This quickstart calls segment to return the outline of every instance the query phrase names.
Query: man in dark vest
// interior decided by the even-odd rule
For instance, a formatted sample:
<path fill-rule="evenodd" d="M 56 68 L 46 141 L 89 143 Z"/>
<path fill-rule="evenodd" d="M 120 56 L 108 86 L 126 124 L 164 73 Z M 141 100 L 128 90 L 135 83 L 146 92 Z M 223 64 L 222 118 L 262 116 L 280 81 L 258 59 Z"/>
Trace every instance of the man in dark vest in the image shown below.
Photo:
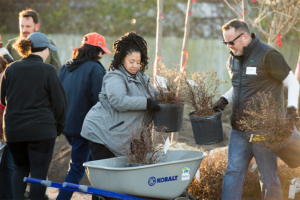
<path fill-rule="evenodd" d="M 283 88 L 284 85 L 288 87 L 288 98 L 287 107 L 288 116 L 295 118 L 299 117 L 296 112 L 298 104 L 299 84 L 282 55 L 274 48 L 264 43 L 253 33 L 251 34 L 247 25 L 244 21 L 235 19 L 230 21 L 222 27 L 224 42 L 231 51 L 227 64 L 233 87 L 220 98 L 213 108 L 214 110 L 223 109 L 228 103 L 232 102 L 232 111 L 231 120 L 232 130 L 230 136 L 228 148 L 228 162 L 227 171 L 224 177 L 223 183 L 222 200 L 240 200 L 242 195 L 244 181 L 250 161 L 254 156 L 257 166 L 260 180 L 262 199 L 267 200 L 282 200 L 281 186 L 277 174 L 277 156 L 268 150 L 263 143 L 253 143 L 249 142 L 251 131 L 243 131 L 237 122 L 244 116 L 243 112 L 247 106 L 257 92 L 272 93 L 272 97 L 275 97 L 281 104 L 283 109 L 284 101 Z"/>
<path fill-rule="evenodd" d="M 24 37 L 27 38 L 31 33 L 36 32 L 38 31 L 40 26 L 39 22 L 38 15 L 35 11 L 29 8 L 29 9 L 24 10 L 19 13 L 19 25 L 20 33 L 19 37 L 14 38 L 8 41 L 6 48 L 9 52 L 12 57 L 13 57 L 14 61 L 18 61 L 22 58 L 12 46 L 15 41 L 20 37 Z M 46 63 L 53 65 L 56 69 L 58 72 L 61 66 L 61 65 L 57 51 L 54 51 L 50 50 L 50 53 L 48 57 L 45 62 Z M 50 39 L 49 38 L 50 43 L 55 46 L 54 42 Z"/>

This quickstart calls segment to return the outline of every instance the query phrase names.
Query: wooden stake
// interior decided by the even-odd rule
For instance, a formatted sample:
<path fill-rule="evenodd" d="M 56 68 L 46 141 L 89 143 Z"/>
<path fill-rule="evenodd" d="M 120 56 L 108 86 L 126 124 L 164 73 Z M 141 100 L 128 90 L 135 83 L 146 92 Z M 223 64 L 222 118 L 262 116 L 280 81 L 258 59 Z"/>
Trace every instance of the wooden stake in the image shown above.
<path fill-rule="evenodd" d="M 157 67 L 159 63 L 160 60 L 161 62 L 161 50 L 162 32 L 162 21 L 164 17 L 163 14 L 163 0 L 157 0 L 157 20 L 156 37 L 156 48 L 155 59 L 153 67 L 153 85 L 156 86 L 155 82 L 156 78 L 157 71 Z"/>
<path fill-rule="evenodd" d="M 245 23 L 249 26 L 248 21 L 249 23 L 248 12 L 248 0 L 243 0 L 242 3 L 243 15 L 243 19 Z"/>
<path fill-rule="evenodd" d="M 184 70 L 183 67 L 184 62 L 187 57 L 188 56 L 186 52 L 187 52 L 188 44 L 188 39 L 190 31 L 190 24 L 192 12 L 192 0 L 188 0 L 188 2 L 186 14 L 185 26 L 183 42 L 182 50 L 181 55 L 180 67 L 180 71 L 182 71 Z"/>

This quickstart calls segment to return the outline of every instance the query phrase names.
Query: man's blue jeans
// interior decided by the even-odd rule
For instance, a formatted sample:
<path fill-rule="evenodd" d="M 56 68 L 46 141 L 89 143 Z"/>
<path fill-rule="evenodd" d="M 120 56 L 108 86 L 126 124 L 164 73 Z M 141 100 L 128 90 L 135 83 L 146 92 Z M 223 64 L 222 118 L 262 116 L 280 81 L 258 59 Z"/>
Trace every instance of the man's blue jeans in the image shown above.
<path fill-rule="evenodd" d="M 268 150 L 265 145 L 261 142 L 249 142 L 249 140 L 251 133 L 250 131 L 244 132 L 238 130 L 232 129 L 229 141 L 228 154 L 228 162 L 227 171 L 225 174 L 223 182 L 222 200 L 240 200 L 242 195 L 243 187 L 246 174 L 251 160 L 254 156 L 258 169 L 259 176 L 261 187 L 261 194 L 263 200 L 281 200 L 283 199 L 281 191 L 281 187 L 279 179 L 277 175 L 277 156 Z"/>
<path fill-rule="evenodd" d="M 14 170 L 14 163 L 12 155 L 8 147 L 6 146 L 3 153 L 2 158 L 0 165 L 0 200 L 9 200 L 13 199 L 12 184 L 12 177 Z"/>
<path fill-rule="evenodd" d="M 70 137 L 66 136 L 67 139 L 71 146 L 72 146 L 71 157 L 70 165 L 69 170 L 65 178 L 64 182 L 67 182 L 77 184 L 81 181 L 84 176 L 85 172 L 85 167 L 83 167 L 83 163 L 88 161 L 92 161 L 94 160 L 90 149 L 88 140 L 85 139 L 81 137 L 81 138 Z M 73 191 L 65 190 L 61 189 L 57 198 L 57 200 L 66 200 L 71 199 L 72 195 L 73 195 Z"/>

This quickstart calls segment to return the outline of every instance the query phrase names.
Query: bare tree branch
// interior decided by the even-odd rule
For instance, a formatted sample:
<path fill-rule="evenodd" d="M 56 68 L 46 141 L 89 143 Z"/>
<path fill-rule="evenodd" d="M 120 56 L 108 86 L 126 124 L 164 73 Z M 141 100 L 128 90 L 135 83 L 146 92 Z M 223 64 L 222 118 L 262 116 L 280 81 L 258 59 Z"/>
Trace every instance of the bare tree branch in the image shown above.
<path fill-rule="evenodd" d="M 241 8 L 240 6 L 236 0 L 234 0 L 235 4 L 240 8 L 241 12 L 243 12 L 242 6 Z"/>
<path fill-rule="evenodd" d="M 231 10 L 235 12 L 240 19 L 241 15 L 241 14 L 238 13 L 227 1 L 228 0 L 223 0 Z"/>
<path fill-rule="evenodd" d="M 265 31 L 263 29 L 261 26 L 261 24 L 258 25 L 260 26 L 256 25 L 249 17 L 249 22 L 255 27 L 258 29 L 259 29 L 260 32 L 264 35 L 266 35 L 264 36 L 268 39 L 269 38 L 269 34 Z"/>
<path fill-rule="evenodd" d="M 296 31 L 297 29 L 295 27 L 296 23 L 297 24 L 299 20 L 298 18 L 295 22 L 294 20 L 294 24 L 292 24 L 288 27 L 284 33 L 282 33 L 282 37 L 285 36 L 293 27 Z M 296 12 L 295 14 L 297 14 Z"/>
<path fill-rule="evenodd" d="M 300 29 L 298 29 L 295 27 L 293 27 L 293 29 L 300 33 Z"/>
<path fill-rule="evenodd" d="M 258 14 L 256 18 L 249 19 L 249 22 L 256 28 L 268 39 L 268 44 L 273 43 L 276 39 L 277 36 L 280 32 L 282 39 L 291 29 L 295 29 L 298 33 L 300 30 L 295 27 L 299 22 L 300 18 L 300 0 L 260 0 L 260 7 L 253 7 L 254 9 L 258 9 Z M 237 10 L 232 6 L 228 2 L 228 0 L 223 0 L 231 10 L 233 10 L 239 17 L 241 16 Z M 238 8 L 242 10 L 238 3 L 238 0 L 234 0 L 234 2 Z M 262 28 L 265 23 L 267 24 L 267 27 Z"/>
<path fill-rule="evenodd" d="M 288 7 L 292 5 L 299 0 L 293 0 L 293 1 L 285 5 Z M 286 8 L 283 7 L 281 8 L 279 8 L 278 11 L 281 11 Z"/>

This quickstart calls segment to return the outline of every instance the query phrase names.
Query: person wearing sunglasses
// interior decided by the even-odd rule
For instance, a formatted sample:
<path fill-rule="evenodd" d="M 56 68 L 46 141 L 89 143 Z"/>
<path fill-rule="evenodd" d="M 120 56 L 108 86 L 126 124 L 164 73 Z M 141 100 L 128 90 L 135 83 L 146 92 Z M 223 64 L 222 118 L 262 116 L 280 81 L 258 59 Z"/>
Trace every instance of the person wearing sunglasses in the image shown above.
<path fill-rule="evenodd" d="M 237 200 L 241 199 L 245 177 L 251 160 L 254 157 L 257 164 L 260 179 L 262 199 L 267 200 L 275 200 L 282 199 L 281 187 L 279 179 L 277 175 L 277 156 L 268 150 L 264 143 L 253 143 L 249 142 L 251 131 L 244 130 L 237 122 L 244 117 L 246 117 L 244 111 L 248 106 L 257 108 L 261 107 L 260 103 L 255 97 L 258 92 L 265 93 L 271 93 L 273 98 L 277 99 L 281 105 L 283 110 L 284 103 L 283 86 L 288 86 L 288 91 L 287 112 L 290 117 L 296 119 L 298 116 L 296 110 L 298 105 L 299 87 L 299 83 L 293 74 L 291 69 L 280 52 L 273 47 L 262 42 L 255 33 L 251 33 L 246 23 L 242 20 L 234 19 L 225 24 L 222 28 L 224 43 L 230 51 L 230 55 L 227 63 L 227 67 L 232 81 L 232 88 L 227 92 L 214 104 L 213 109 L 215 111 L 223 110 L 227 104 L 232 102 L 231 124 L 232 128 L 229 141 L 228 150 L 228 162 L 227 171 L 224 176 L 223 183 L 222 200 Z M 251 101 L 254 101 L 255 106 L 247 103 Z"/>

